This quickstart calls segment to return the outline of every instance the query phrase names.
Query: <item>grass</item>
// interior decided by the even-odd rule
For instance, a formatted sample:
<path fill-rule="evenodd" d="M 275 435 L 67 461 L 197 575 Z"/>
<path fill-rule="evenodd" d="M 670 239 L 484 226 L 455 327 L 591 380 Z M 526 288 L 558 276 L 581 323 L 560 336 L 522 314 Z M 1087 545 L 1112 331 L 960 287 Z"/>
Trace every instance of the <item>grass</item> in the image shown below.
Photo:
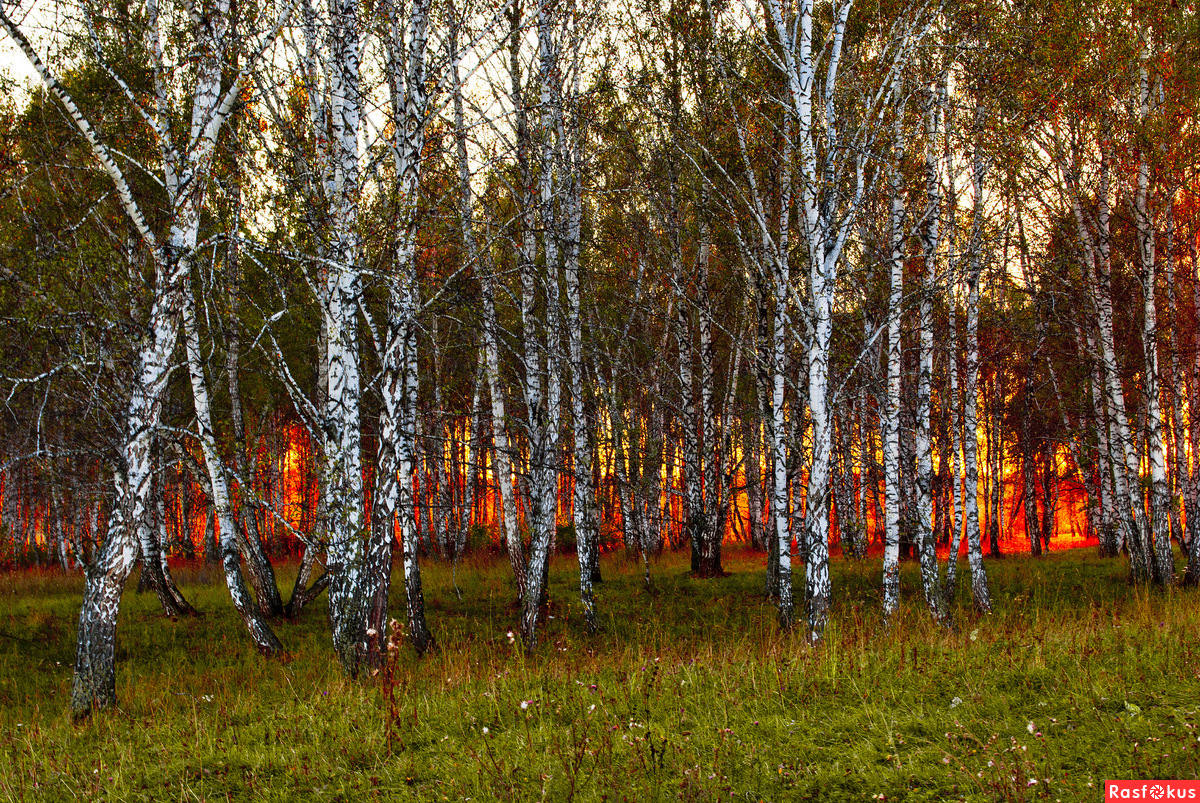
<path fill-rule="evenodd" d="M 1193 590 L 1138 590 L 1125 584 L 1126 566 L 1080 550 L 1039 559 L 1013 558 L 988 563 L 997 613 L 983 618 L 961 605 L 953 632 L 934 627 L 921 603 L 915 566 L 905 566 L 906 604 L 890 631 L 879 618 L 878 563 L 834 563 L 836 607 L 825 641 L 815 648 L 777 630 L 772 607 L 762 597 L 762 556 L 729 554 L 726 579 L 688 578 L 686 555 L 666 555 L 654 567 L 655 589 L 642 589 L 638 564 L 616 555 L 605 558 L 599 597 L 603 634 L 586 636 L 573 592 L 573 558 L 558 558 L 552 570 L 552 616 L 540 652 L 524 657 L 505 636 L 516 621 L 505 564 L 483 562 L 458 568 L 463 599 L 456 598 L 449 568 L 429 562 L 425 573 L 428 613 L 441 648 L 432 658 L 400 653 L 391 679 L 344 680 L 329 649 L 322 599 L 297 622 L 277 626 L 294 659 L 287 663 L 260 659 L 234 617 L 218 572 L 208 568 L 179 570 L 180 585 L 206 616 L 169 622 L 157 613 L 154 595 L 126 592 L 118 639 L 118 708 L 77 726 L 66 711 L 81 579 L 57 573 L 12 573 L 0 579 L 0 798 L 139 800 L 305 799 L 310 800 L 865 800 L 1100 800 L 1105 778 L 1195 778 L 1200 770 L 1200 609 Z"/>

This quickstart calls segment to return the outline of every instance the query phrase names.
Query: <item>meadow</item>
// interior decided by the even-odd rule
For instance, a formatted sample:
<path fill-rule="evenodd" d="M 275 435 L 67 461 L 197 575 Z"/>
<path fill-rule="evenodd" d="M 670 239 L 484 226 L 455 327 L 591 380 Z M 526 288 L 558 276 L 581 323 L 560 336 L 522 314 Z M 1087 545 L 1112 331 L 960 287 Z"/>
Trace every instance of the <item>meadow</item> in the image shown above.
<path fill-rule="evenodd" d="M 729 577 L 708 581 L 689 578 L 686 554 L 666 554 L 652 564 L 653 588 L 643 587 L 640 565 L 621 554 L 604 556 L 598 595 L 603 632 L 589 637 L 578 614 L 573 556 L 559 556 L 552 567 L 550 624 L 538 652 L 525 656 L 509 638 L 517 617 L 503 560 L 426 565 L 426 599 L 439 650 L 419 660 L 405 647 L 379 675 L 345 679 L 331 655 L 322 597 L 296 621 L 276 624 L 291 660 L 263 660 L 239 627 L 216 567 L 180 568 L 176 577 L 204 616 L 173 621 L 160 616 L 154 596 L 127 589 L 118 634 L 118 708 L 75 724 L 67 708 L 81 577 L 54 572 L 17 572 L 0 576 L 0 798 L 7 800 L 681 800 L 1101 800 L 1105 778 L 1195 778 L 1200 771 L 1200 611 L 1195 590 L 1134 588 L 1127 583 L 1127 563 L 1076 549 L 1037 559 L 1020 556 L 988 561 L 996 612 L 984 617 L 972 612 L 966 582 L 960 586 L 952 630 L 935 626 L 922 604 L 915 565 L 905 565 L 905 605 L 889 629 L 880 618 L 879 561 L 834 561 L 835 610 L 825 640 L 814 648 L 777 628 L 772 604 L 763 597 L 763 555 L 736 551 L 725 558 Z M 289 588 L 291 569 L 281 568 L 280 583 Z"/>

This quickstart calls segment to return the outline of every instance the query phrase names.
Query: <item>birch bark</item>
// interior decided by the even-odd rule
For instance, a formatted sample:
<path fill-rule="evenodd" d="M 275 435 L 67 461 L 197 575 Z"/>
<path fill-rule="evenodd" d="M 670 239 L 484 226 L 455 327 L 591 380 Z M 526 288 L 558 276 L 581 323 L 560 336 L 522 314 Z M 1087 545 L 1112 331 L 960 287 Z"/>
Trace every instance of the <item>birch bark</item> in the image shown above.
<path fill-rule="evenodd" d="M 890 618 L 899 606 L 900 592 L 899 564 L 900 554 L 900 418 L 902 355 L 901 333 L 903 292 L 905 211 L 900 172 L 906 144 L 900 114 L 898 110 L 893 130 L 893 146 L 892 161 L 888 168 L 891 199 L 889 223 L 889 292 L 887 314 L 887 370 L 886 393 L 882 427 L 885 492 L 884 556 L 883 561 L 883 608 L 885 616 Z"/>
<path fill-rule="evenodd" d="M 933 524 L 933 504 L 932 407 L 931 400 L 934 350 L 933 343 L 933 296 L 938 280 L 938 254 L 940 245 L 941 203 L 938 138 L 940 133 L 940 110 L 935 90 L 929 90 L 924 115 L 925 138 L 926 206 L 922 236 L 924 272 L 920 303 L 920 361 L 917 386 L 916 473 L 918 544 L 923 589 L 928 607 L 937 621 L 945 620 Z"/>
<path fill-rule="evenodd" d="M 1146 431 L 1151 485 L 1151 525 L 1144 534 L 1152 538 L 1151 576 L 1156 583 L 1170 586 L 1174 581 L 1174 564 L 1171 546 L 1170 492 L 1166 470 L 1165 448 L 1161 407 L 1156 298 L 1156 248 L 1154 223 L 1150 207 L 1150 167 L 1148 154 L 1143 151 L 1139 156 L 1134 203 L 1134 218 L 1137 234 L 1143 292 L 1144 391 L 1146 400 Z M 1144 48 L 1141 59 L 1136 107 L 1138 120 L 1144 125 L 1150 115 L 1150 84 L 1148 67 L 1149 51 Z"/>

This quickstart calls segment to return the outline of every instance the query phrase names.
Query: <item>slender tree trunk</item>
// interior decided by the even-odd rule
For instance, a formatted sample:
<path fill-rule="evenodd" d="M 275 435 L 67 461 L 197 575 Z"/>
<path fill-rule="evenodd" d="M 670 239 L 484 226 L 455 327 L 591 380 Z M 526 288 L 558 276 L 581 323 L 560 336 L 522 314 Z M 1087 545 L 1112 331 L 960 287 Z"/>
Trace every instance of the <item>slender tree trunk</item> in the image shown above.
<path fill-rule="evenodd" d="M 1190 364 L 1190 382 L 1188 386 L 1188 433 L 1191 464 L 1188 474 L 1185 498 L 1188 504 L 1187 513 L 1187 562 L 1183 583 L 1187 586 L 1200 585 L 1200 416 L 1191 411 L 1200 411 L 1200 333 L 1193 329 L 1193 357 Z M 1190 272 L 1191 298 L 1192 316 L 1200 314 L 1200 277 L 1195 270 Z M 1197 266 L 1197 252 L 1194 240 L 1190 238 L 1190 264 Z"/>
<path fill-rule="evenodd" d="M 968 254 L 966 323 L 966 359 L 963 383 L 963 455 L 965 488 L 964 492 L 968 562 L 970 567 L 973 598 L 976 608 L 983 612 L 991 612 L 990 592 L 983 562 L 978 507 L 979 484 L 978 479 L 978 422 L 977 418 L 979 363 L 978 329 L 983 215 L 982 200 L 985 172 L 981 147 L 977 146 L 972 158 L 972 179 L 975 198 Z M 976 107 L 976 128 L 982 125 L 982 107 Z M 1002 486 L 1003 476 L 996 476 L 993 481 Z M 994 447 L 993 440 L 988 438 L 989 451 Z"/>
<path fill-rule="evenodd" d="M 714 371 L 715 355 L 713 345 L 709 272 L 711 241 L 709 225 L 704 217 L 706 204 L 701 202 L 697 270 L 699 292 L 697 321 L 698 339 L 699 421 L 696 445 L 698 452 L 694 461 L 700 469 L 700 506 L 702 527 L 699 536 L 698 575 L 705 577 L 719 577 L 725 575 L 721 561 L 723 527 L 719 524 L 722 496 L 718 471 L 721 454 L 718 423 L 714 398 Z"/>
<path fill-rule="evenodd" d="M 901 339 L 903 286 L 905 209 L 902 194 L 900 166 L 904 155 L 904 144 L 899 113 L 897 113 L 894 148 L 889 173 L 891 200 L 889 235 L 890 247 L 889 262 L 889 291 L 887 327 L 887 375 L 885 408 L 882 423 L 885 493 L 885 513 L 883 575 L 883 608 L 885 616 L 890 618 L 899 606 L 900 594 L 899 560 L 900 556 L 900 418 L 902 351 Z"/>
<path fill-rule="evenodd" d="M 1129 546 L 1132 578 L 1138 582 L 1150 579 L 1150 557 L 1140 521 L 1139 512 L 1142 506 L 1138 462 L 1134 452 L 1125 398 L 1115 352 L 1111 279 L 1109 184 L 1109 157 L 1105 151 L 1101 156 L 1100 180 L 1095 221 L 1095 236 L 1088 230 L 1077 189 L 1071 199 L 1080 240 L 1085 252 L 1084 272 L 1094 304 L 1097 321 L 1099 353 L 1106 394 L 1106 407 L 1110 413 L 1110 444 L 1114 453 L 1114 481 L 1123 541 Z"/>
<path fill-rule="evenodd" d="M 762 487 L 763 479 L 760 429 L 757 417 L 745 414 L 742 419 L 743 451 L 745 458 L 743 473 L 743 482 L 746 494 L 748 534 L 750 543 L 754 549 L 762 550 L 766 548 L 763 530 L 763 512 Z"/>
<path fill-rule="evenodd" d="M 920 348 L 917 390 L 916 463 L 916 502 L 917 536 L 923 588 L 927 604 L 935 619 L 942 622 L 945 617 L 941 592 L 941 581 L 937 557 L 933 519 L 932 393 L 934 351 L 933 342 L 933 296 L 937 283 L 938 251 L 940 246 L 941 198 L 937 143 L 940 111 L 935 97 L 929 97 L 925 111 L 926 161 L 926 207 L 923 240 L 924 275 L 920 303 Z"/>
<path fill-rule="evenodd" d="M 253 466 L 249 459 L 240 387 L 240 327 L 239 310 L 241 275 L 236 226 L 227 251 L 228 290 L 231 308 L 229 322 L 226 366 L 235 457 L 235 467 L 243 482 L 253 482 Z M 251 488 L 241 488 L 238 514 L 241 524 L 241 546 L 246 562 L 250 583 L 255 593 L 258 605 L 263 614 L 270 617 L 282 616 L 284 608 L 273 568 L 264 550 Z M 236 217 L 240 220 L 241 189 L 239 183 L 236 188 Z"/>
<path fill-rule="evenodd" d="M 1023 422 L 1021 443 L 1022 449 L 1022 498 L 1026 536 L 1029 542 L 1031 554 L 1035 557 L 1040 557 L 1042 552 L 1039 532 L 1038 511 L 1036 488 L 1036 455 L 1029 424 L 1029 420 L 1032 413 L 1031 406 L 1027 399 Z M 1029 393 L 1028 386 L 1025 394 Z"/>
<path fill-rule="evenodd" d="M 557 524 L 557 471 L 561 394 L 558 362 L 560 241 L 562 237 L 560 210 L 554 198 L 561 182 L 555 181 L 555 134 L 560 131 L 561 89 L 557 44 L 554 37 L 558 13 L 541 4 L 537 11 L 540 100 L 538 190 L 537 204 L 543 235 L 544 275 L 539 283 L 533 256 L 532 228 L 526 225 L 527 253 L 521 259 L 522 280 L 522 314 L 525 342 L 526 406 L 529 421 L 531 496 L 532 507 L 530 552 L 526 570 L 527 586 L 522 604 L 521 639 L 527 651 L 537 647 L 537 630 L 545 600 L 550 551 Z M 545 299 L 545 345 L 538 343 L 533 308 L 538 283 Z M 528 196 L 527 203 L 531 209 L 535 200 Z"/>
<path fill-rule="evenodd" d="M 1146 401 L 1146 432 L 1151 480 L 1151 525 L 1145 535 L 1152 535 L 1152 552 L 1151 577 L 1159 585 L 1171 585 L 1174 581 L 1174 564 L 1170 537 L 1171 533 L 1170 494 L 1166 471 L 1165 450 L 1161 407 L 1156 303 L 1156 249 L 1154 225 L 1150 209 L 1150 167 L 1147 155 L 1142 153 L 1139 161 L 1134 205 L 1144 302 L 1143 317 L 1143 342 L 1145 363 L 1144 382 Z M 1146 62 L 1150 55 L 1145 52 L 1139 73 L 1138 118 L 1144 121 L 1150 114 L 1150 84 Z"/>
<path fill-rule="evenodd" d="M 1188 477 L 1187 452 L 1184 446 L 1184 423 L 1183 402 L 1185 395 L 1186 382 L 1180 362 L 1181 338 L 1181 319 L 1177 302 L 1177 294 L 1175 264 L 1175 203 L 1169 200 L 1167 212 L 1166 243 L 1164 258 L 1164 281 L 1167 292 L 1167 307 L 1170 312 L 1170 322 L 1168 331 L 1169 377 L 1164 384 L 1167 390 L 1171 468 L 1170 499 L 1171 521 L 1171 537 L 1184 549 L 1188 543 L 1185 534 L 1185 520 L 1188 516 L 1187 481 Z"/>
<path fill-rule="evenodd" d="M 242 575 L 239 539 L 223 465 L 216 447 L 215 433 L 212 424 L 207 379 L 205 375 L 199 337 L 194 298 L 189 287 L 183 291 L 182 315 L 186 353 L 201 449 L 207 471 L 209 490 L 218 527 L 221 561 L 228 589 L 234 605 L 259 650 L 268 656 L 283 652 L 283 648 L 250 595 Z"/>
<path fill-rule="evenodd" d="M 595 496 L 591 481 L 593 454 L 586 408 L 584 373 L 583 334 L 580 288 L 580 244 L 582 217 L 582 189 L 580 182 L 579 132 L 572 131 L 564 148 L 567 154 L 569 174 L 566 198 L 565 284 L 567 297 L 568 351 L 570 366 L 570 388 L 573 438 L 574 444 L 573 459 L 574 477 L 573 516 L 580 573 L 579 587 L 585 622 L 590 633 L 597 629 L 594 595 L 592 585 L 598 541 L 595 513 Z"/>
<path fill-rule="evenodd" d="M 388 318 L 382 362 L 384 402 L 380 418 L 380 457 L 377 469 L 376 509 L 378 521 L 374 522 L 360 594 L 367 603 L 368 651 L 375 662 L 381 661 L 380 649 L 386 638 L 387 615 L 395 516 L 399 516 L 409 639 L 419 656 L 435 646 L 425 618 L 416 522 L 413 474 L 417 469 L 418 366 L 417 318 L 421 304 L 416 261 L 417 209 L 426 113 L 426 59 L 428 0 L 415 0 L 403 25 L 394 8 L 389 20 L 388 56 L 392 113 L 396 121 L 393 148 L 398 185 L 394 275 L 388 285 Z M 447 509 L 443 499 L 438 505 L 427 491 L 427 512 L 432 507 Z M 444 451 L 440 443 L 434 449 L 440 459 Z"/>

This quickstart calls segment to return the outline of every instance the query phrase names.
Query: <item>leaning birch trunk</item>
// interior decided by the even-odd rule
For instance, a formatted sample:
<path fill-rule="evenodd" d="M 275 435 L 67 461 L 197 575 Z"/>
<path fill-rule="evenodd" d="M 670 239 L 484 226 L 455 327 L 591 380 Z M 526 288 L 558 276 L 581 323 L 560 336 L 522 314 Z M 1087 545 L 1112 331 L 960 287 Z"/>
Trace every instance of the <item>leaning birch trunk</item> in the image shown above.
<path fill-rule="evenodd" d="M 125 476 L 118 475 L 114 506 L 109 516 L 108 530 L 94 564 L 88 567 L 79 621 L 75 667 L 71 697 L 71 709 L 76 717 L 87 716 L 93 708 L 103 708 L 115 703 L 115 673 L 114 664 L 116 624 L 122 590 L 137 558 L 139 538 L 134 531 L 140 527 L 149 529 L 153 463 L 151 449 L 178 335 L 183 283 L 187 278 L 187 263 L 181 260 L 158 261 L 156 295 L 149 315 L 150 335 L 138 356 L 137 375 L 125 420 L 125 437 L 120 451 Z M 171 229 L 172 245 L 187 243 L 175 228 Z M 176 248 L 167 248 L 159 256 L 180 253 Z"/>
<path fill-rule="evenodd" d="M 138 521 L 147 521 L 152 469 L 151 451 L 152 437 L 169 371 L 170 358 L 177 338 L 180 275 L 175 274 L 171 283 L 158 294 L 151 312 L 152 337 L 139 356 L 138 380 L 126 414 L 126 432 L 121 454 L 126 474 L 117 477 L 115 501 L 108 520 L 108 530 L 93 564 L 86 567 L 86 582 L 79 620 L 76 657 L 71 696 L 71 708 L 76 717 L 86 716 L 95 708 L 105 708 L 115 703 L 115 644 L 117 617 L 122 590 L 138 556 L 138 542 L 133 530 Z"/>
<path fill-rule="evenodd" d="M 240 545 L 224 468 L 216 447 L 215 433 L 213 429 L 207 379 L 205 375 L 199 337 L 194 298 L 188 286 L 183 290 L 182 313 L 186 355 L 201 450 L 207 472 L 210 495 L 218 525 L 220 555 L 227 586 L 234 605 L 259 650 L 268 656 L 283 652 L 283 648 L 249 593 L 241 571 Z"/>
<path fill-rule="evenodd" d="M 1111 240 L 1109 196 L 1109 155 L 1102 151 L 1094 237 L 1087 227 L 1078 188 L 1072 194 L 1072 207 L 1085 260 L 1083 269 L 1093 303 L 1097 323 L 1100 363 L 1104 382 L 1106 407 L 1110 413 L 1110 447 L 1114 453 L 1114 481 L 1122 540 L 1128 545 L 1132 576 L 1136 583 L 1150 579 L 1150 557 L 1142 530 L 1139 512 L 1142 507 L 1138 462 L 1134 451 L 1125 398 L 1115 353 L 1111 275 Z"/>
<path fill-rule="evenodd" d="M 153 258 L 155 269 L 154 295 L 147 322 L 148 336 L 140 345 L 132 383 L 133 391 L 124 419 L 120 455 L 125 475 L 116 495 L 117 503 L 99 559 L 89 571 L 80 615 L 72 707 L 77 716 L 115 702 L 114 656 L 116 623 L 122 589 L 135 560 L 139 542 L 152 559 L 157 533 L 150 532 L 148 507 L 151 485 L 153 429 L 158 425 L 161 402 L 178 333 L 180 302 L 199 223 L 203 195 L 219 130 L 231 110 L 239 82 L 222 94 L 220 83 L 230 19 L 228 4 L 220 1 L 196 27 L 205 57 L 200 59 L 196 84 L 192 94 L 192 117 L 187 149 L 182 154 L 171 146 L 166 104 L 160 102 L 148 118 L 157 133 L 164 165 L 164 183 L 170 203 L 169 230 L 162 244 L 150 229 L 120 167 L 103 141 L 64 87 L 42 61 L 18 26 L 0 8 L 0 23 L 36 71 L 48 92 L 61 104 L 87 142 L 93 156 L 113 182 L 120 205 Z M 156 4 L 148 7 L 154 50 L 156 78 L 164 67 Z M 160 101 L 163 90 L 156 80 Z"/>
<path fill-rule="evenodd" d="M 236 223 L 226 252 L 230 312 L 226 369 L 235 455 L 235 468 L 243 483 L 250 483 L 253 479 L 253 467 L 249 459 L 240 386 L 240 331 L 239 306 L 241 287 L 241 274 Z M 285 610 L 274 572 L 263 545 L 252 493 L 250 487 L 242 487 L 241 502 L 237 517 L 241 518 L 241 546 L 248 568 L 250 583 L 257 598 L 257 604 L 264 615 L 274 617 L 281 616 Z M 239 183 L 236 187 L 235 221 L 240 221 L 241 209 L 241 189 Z"/>
<path fill-rule="evenodd" d="M 139 592 L 148 587 L 155 591 L 166 615 L 170 616 L 198 614 L 196 609 L 188 603 L 179 589 L 170 570 L 168 559 L 170 543 L 165 536 L 165 517 L 160 517 L 156 509 L 164 502 L 164 489 L 162 483 L 162 440 L 156 437 L 152 441 L 152 475 L 151 500 L 148 507 L 152 520 L 143 525 L 139 537 L 142 547 L 142 567 L 138 588 Z M 148 544 L 151 553 L 145 552 Z"/>

